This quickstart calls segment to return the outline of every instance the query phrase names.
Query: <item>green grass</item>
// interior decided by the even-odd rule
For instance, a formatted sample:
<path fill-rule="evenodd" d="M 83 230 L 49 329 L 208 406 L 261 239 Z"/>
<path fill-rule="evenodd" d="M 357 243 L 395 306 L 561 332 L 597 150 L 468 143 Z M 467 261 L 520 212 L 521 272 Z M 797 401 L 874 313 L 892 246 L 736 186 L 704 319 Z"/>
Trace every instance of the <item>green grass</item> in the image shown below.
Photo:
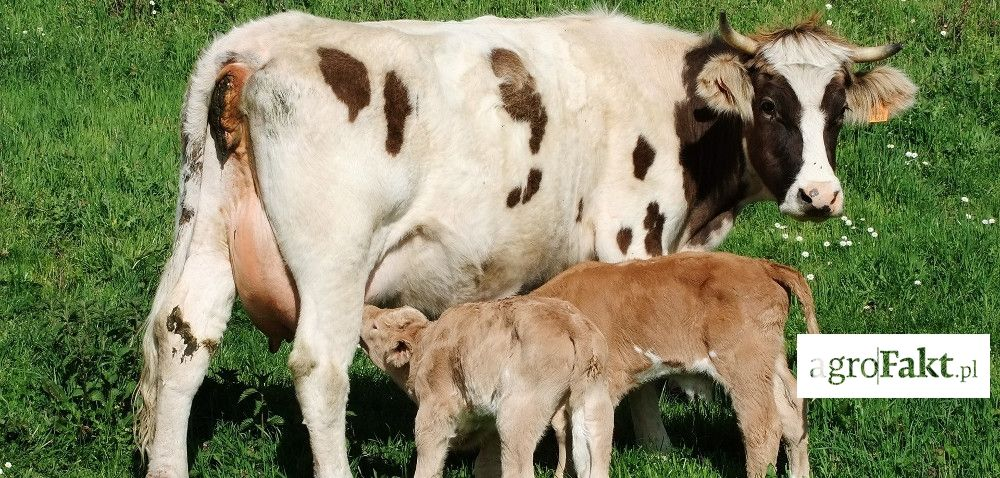
<path fill-rule="evenodd" d="M 245 20 L 291 7 L 348 20 L 404 18 L 457 19 L 485 14 L 531 16 L 589 7 L 569 2 L 355 1 L 161 1 L 155 16 L 147 0 L 55 2 L 1 0 L 0 5 L 0 462 L 11 461 L 5 476 L 128 476 L 139 469 L 131 443 L 131 393 L 139 372 L 137 334 L 169 249 L 178 170 L 178 115 L 187 74 L 200 48 L 214 36 Z M 1000 337 L 1000 225 L 983 226 L 980 219 L 1000 216 L 1000 57 L 997 1 L 921 0 L 838 0 L 826 15 L 843 34 L 862 44 L 902 39 L 908 47 L 890 63 L 908 72 L 922 90 L 914 111 L 886 124 L 848 129 L 842 135 L 839 159 L 854 230 L 838 219 L 819 224 L 790 223 L 769 203 L 745 211 L 724 249 L 790 263 L 817 277 L 813 283 L 824 332 L 891 332 L 992 333 L 994 351 Z M 1000 477 L 1000 392 L 994 380 L 990 400 L 816 400 L 810 410 L 812 464 L 817 477 Z M 243 313 L 237 312 L 194 408 L 190 441 L 193 474 L 209 476 L 300 476 L 309 474 L 311 457 L 286 365 L 288 346 L 272 356 Z M 743 453 L 734 418 L 725 401 L 695 404 L 673 398 L 663 401 L 663 416 L 679 448 L 663 457 L 632 446 L 626 426 L 620 426 L 614 461 L 614 476 L 740 476 Z M 358 360 L 353 370 L 349 423 L 350 457 L 359 476 L 405 476 L 413 463 L 412 404 L 370 365 Z M 621 12 L 697 31 L 712 29 L 718 9 L 726 9 L 741 30 L 788 23 L 824 6 L 821 2 L 664 0 L 622 3 Z M 468 457 L 449 462 L 449 476 L 470 476 Z M 552 448 L 548 443 L 538 455 L 543 470 L 551 470 Z M 790 339 L 802 326 L 797 314 L 787 331 Z M 854 246 L 839 247 L 840 235 L 850 236 Z M 915 162 L 904 156 L 905 150 L 920 153 Z"/>

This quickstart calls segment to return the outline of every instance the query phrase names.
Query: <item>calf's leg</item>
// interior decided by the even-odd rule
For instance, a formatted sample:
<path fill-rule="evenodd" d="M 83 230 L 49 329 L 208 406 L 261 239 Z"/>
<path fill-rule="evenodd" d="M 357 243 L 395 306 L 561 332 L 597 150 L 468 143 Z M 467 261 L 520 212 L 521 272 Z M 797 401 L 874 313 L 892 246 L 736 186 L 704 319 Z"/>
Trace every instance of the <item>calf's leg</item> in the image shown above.
<path fill-rule="evenodd" d="M 571 412 L 572 444 L 573 461 L 578 478 L 605 478 L 609 477 L 614 417 L 614 404 L 603 382 L 598 382 L 589 387 L 584 393 L 584 397 Z"/>
<path fill-rule="evenodd" d="M 449 440 L 455 436 L 455 416 L 447 406 L 443 406 L 433 403 L 424 403 L 419 407 L 415 422 L 415 438 L 417 453 L 417 463 L 414 478 L 437 478 L 443 475 Z"/>
<path fill-rule="evenodd" d="M 501 465 L 503 478 L 525 478 L 534 476 L 533 456 L 535 449 L 550 421 L 557 406 L 556 400 L 551 400 L 541 397 L 518 394 L 517 398 L 511 398 L 504 401 L 497 416 L 497 429 L 501 443 Z"/>
<path fill-rule="evenodd" d="M 775 370 L 773 388 L 773 394 L 779 418 L 781 423 L 783 439 L 788 460 L 790 477 L 797 478 L 804 478 L 809 476 L 808 438 L 807 419 L 807 403 L 797 396 L 795 378 L 785 363 L 786 358 L 782 355 L 775 362 Z"/>

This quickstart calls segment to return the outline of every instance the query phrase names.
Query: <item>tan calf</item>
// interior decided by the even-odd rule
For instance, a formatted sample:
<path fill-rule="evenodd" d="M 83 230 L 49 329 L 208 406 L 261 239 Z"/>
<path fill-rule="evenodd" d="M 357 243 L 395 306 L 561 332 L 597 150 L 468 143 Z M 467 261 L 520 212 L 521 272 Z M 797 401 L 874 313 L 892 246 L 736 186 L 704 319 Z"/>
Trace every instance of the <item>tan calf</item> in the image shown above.
<path fill-rule="evenodd" d="M 516 297 L 498 301 L 466 304 L 449 309 L 433 323 L 414 308 L 384 309 L 365 306 L 361 335 L 362 346 L 375 365 L 389 374 L 419 406 L 414 430 L 417 450 L 416 478 L 441 476 L 448 447 L 484 445 L 476 461 L 476 476 L 521 477 L 533 476 L 533 450 L 558 409 L 573 417 L 572 431 L 574 460 L 578 477 L 608 477 L 613 408 L 604 374 L 607 352 L 602 334 L 571 305 L 561 300 L 536 297 Z M 498 453 L 502 470 L 495 470 Z M 483 437 L 498 437 L 487 442 L 481 442 Z"/>
<path fill-rule="evenodd" d="M 785 354 L 784 328 L 789 309 L 789 290 L 799 298 L 810 334 L 819 332 L 809 285 L 795 269 L 767 261 L 722 253 L 681 253 L 643 261 L 632 261 L 619 264 L 584 263 L 566 271 L 533 292 L 531 296 L 560 298 L 573 304 L 603 332 L 608 341 L 607 375 L 612 399 L 616 404 L 627 392 L 650 380 L 669 375 L 683 379 L 678 382 L 688 385 L 695 376 L 707 376 L 724 386 L 731 397 L 745 443 L 747 475 L 762 476 L 777 459 L 779 441 L 784 438 L 791 476 L 808 477 L 806 404 L 796 396 L 796 381 L 788 367 Z"/>

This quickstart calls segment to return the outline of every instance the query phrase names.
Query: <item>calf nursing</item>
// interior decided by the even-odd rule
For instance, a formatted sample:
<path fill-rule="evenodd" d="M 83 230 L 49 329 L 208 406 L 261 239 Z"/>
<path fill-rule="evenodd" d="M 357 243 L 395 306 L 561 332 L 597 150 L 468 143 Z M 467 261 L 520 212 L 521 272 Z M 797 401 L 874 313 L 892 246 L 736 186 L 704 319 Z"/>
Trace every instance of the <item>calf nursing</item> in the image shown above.
<path fill-rule="evenodd" d="M 605 335 L 609 352 L 606 373 L 611 398 L 616 404 L 627 392 L 648 381 L 667 375 L 682 378 L 678 382 L 687 388 L 698 383 L 696 378 L 707 376 L 721 384 L 730 394 L 746 449 L 746 469 L 749 476 L 763 476 L 776 462 L 780 440 L 784 439 L 791 477 L 803 477 L 809 474 L 806 403 L 796 395 L 796 381 L 788 367 L 785 352 L 784 329 L 789 309 L 789 291 L 799 297 L 809 333 L 819 333 L 811 293 L 805 279 L 795 269 L 767 261 L 722 253 L 681 253 L 644 261 L 634 261 L 618 264 L 584 263 L 566 271 L 533 292 L 532 296 L 560 298 L 576 306 Z"/>
<path fill-rule="evenodd" d="M 607 355 L 602 335 L 572 306 L 557 299 L 517 297 L 491 302 L 465 304 L 447 310 L 435 323 L 414 308 L 387 309 L 365 306 L 361 335 L 362 347 L 374 363 L 392 377 L 418 405 L 415 427 L 417 462 L 415 478 L 441 476 L 448 447 L 483 446 L 475 463 L 477 476 L 528 477 L 533 476 L 533 451 L 557 410 L 572 416 L 573 456 L 578 478 L 608 477 L 613 409 L 603 371 Z M 495 469 L 499 458 L 501 470 Z"/>

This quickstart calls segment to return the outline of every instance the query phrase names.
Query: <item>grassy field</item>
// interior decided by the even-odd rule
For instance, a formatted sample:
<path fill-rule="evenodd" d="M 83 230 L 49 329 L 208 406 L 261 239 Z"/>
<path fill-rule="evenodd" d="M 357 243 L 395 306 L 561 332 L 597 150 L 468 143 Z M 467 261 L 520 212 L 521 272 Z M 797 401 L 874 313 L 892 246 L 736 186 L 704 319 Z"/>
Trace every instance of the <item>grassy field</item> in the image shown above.
<path fill-rule="evenodd" d="M 466 2 L 451 0 L 335 1 L 331 0 L 201 1 L 96 0 L 79 2 L 0 0 L 0 463 L 5 476 L 127 476 L 141 471 L 131 443 L 131 393 L 140 372 L 137 335 L 168 251 L 177 188 L 179 107 L 189 67 L 212 36 L 248 19 L 291 8 L 349 20 L 408 18 L 459 19 L 481 15 L 528 16 L 590 8 L 581 2 Z M 836 219 L 820 224 L 793 223 L 779 215 L 773 203 L 753 206 L 742 215 L 723 249 L 789 263 L 816 277 L 813 282 L 823 331 L 843 333 L 992 333 L 994 351 L 1000 338 L 1000 224 L 983 224 L 1000 215 L 1000 57 L 997 0 L 833 0 L 828 12 L 822 2 L 665 0 L 621 2 L 620 11 L 645 19 L 703 32 L 713 28 L 719 8 L 729 11 L 736 27 L 744 30 L 789 23 L 819 9 L 838 31 L 860 44 L 899 40 L 908 46 L 890 63 L 908 72 L 922 90 L 914 111 L 888 123 L 844 130 L 839 155 L 851 223 Z M 1000 477 L 1000 391 L 994 379 L 992 400 L 817 400 L 810 405 L 811 459 L 817 477 Z M 288 347 L 268 355 L 263 337 L 238 310 L 194 408 L 190 441 L 193 473 L 200 476 L 308 476 L 312 458 L 286 366 Z M 678 448 L 664 457 L 634 447 L 625 426 L 619 427 L 614 476 L 740 476 L 743 450 L 733 414 L 724 400 L 695 404 L 668 397 L 661 410 Z M 359 359 L 353 370 L 349 423 L 350 455 L 358 476 L 407 476 L 415 461 L 412 439 L 413 405 L 371 366 Z M 469 476 L 469 457 L 450 461 L 448 476 Z M 538 454 L 541 469 L 548 474 L 554 457 L 549 443 Z M 789 338 L 803 328 L 797 314 L 788 331 Z"/>

